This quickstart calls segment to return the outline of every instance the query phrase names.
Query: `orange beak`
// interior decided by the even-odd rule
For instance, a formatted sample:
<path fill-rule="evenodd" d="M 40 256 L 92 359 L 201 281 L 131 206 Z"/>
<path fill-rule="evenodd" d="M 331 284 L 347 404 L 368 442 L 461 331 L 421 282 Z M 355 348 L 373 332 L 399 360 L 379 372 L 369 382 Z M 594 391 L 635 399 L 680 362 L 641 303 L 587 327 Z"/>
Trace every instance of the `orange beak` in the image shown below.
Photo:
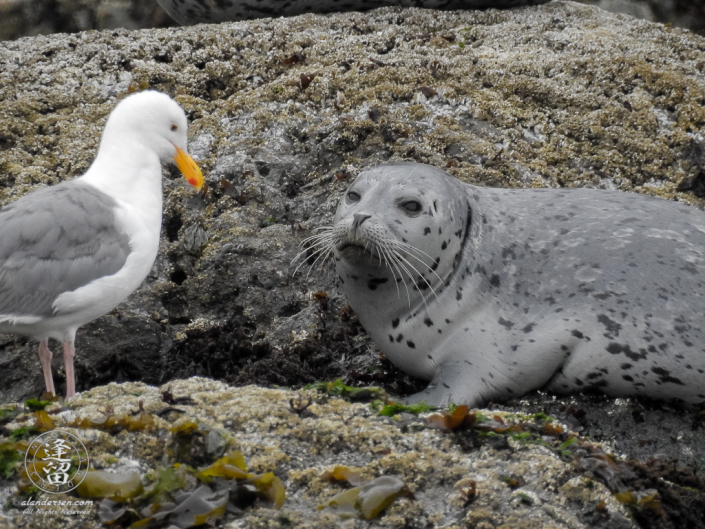
<path fill-rule="evenodd" d="M 174 158 L 175 163 L 190 185 L 192 185 L 197 191 L 201 190 L 203 183 L 203 176 L 201 171 L 190 155 L 175 145 L 176 149 L 176 154 Z"/>

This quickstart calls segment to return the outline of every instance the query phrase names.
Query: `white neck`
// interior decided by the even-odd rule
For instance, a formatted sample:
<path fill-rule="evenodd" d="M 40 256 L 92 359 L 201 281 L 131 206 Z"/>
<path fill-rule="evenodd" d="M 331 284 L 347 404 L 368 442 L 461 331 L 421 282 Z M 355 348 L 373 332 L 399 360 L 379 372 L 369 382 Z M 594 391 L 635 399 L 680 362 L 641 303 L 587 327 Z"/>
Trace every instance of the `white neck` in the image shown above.
<path fill-rule="evenodd" d="M 129 207 L 147 223 L 161 225 L 162 204 L 161 173 L 161 163 L 157 154 L 153 151 L 136 142 L 111 145 L 104 141 L 95 160 L 88 170 L 79 180 L 93 186 L 111 196 L 123 205 Z"/>

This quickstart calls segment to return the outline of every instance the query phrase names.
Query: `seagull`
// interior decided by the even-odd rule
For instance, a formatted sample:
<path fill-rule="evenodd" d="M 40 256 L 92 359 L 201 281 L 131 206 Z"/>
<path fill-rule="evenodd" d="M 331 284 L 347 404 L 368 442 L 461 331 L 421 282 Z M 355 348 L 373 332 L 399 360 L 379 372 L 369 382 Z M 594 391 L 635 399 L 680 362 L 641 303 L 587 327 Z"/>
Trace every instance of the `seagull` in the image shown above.
<path fill-rule="evenodd" d="M 149 272 L 157 255 L 162 218 L 162 163 L 175 163 L 191 186 L 200 191 L 203 183 L 202 173 L 187 151 L 187 119 L 181 107 L 167 95 L 156 91 L 145 91 L 128 96 L 118 104 L 109 116 L 95 161 L 83 176 L 32 192 L 0 209 L 0 333 L 13 333 L 31 336 L 39 339 L 39 355 L 47 392 L 55 394 L 51 365 L 52 353 L 48 346 L 49 337 L 62 342 L 66 377 L 66 400 L 75 395 L 75 379 L 73 361 L 75 354 L 75 336 L 78 328 L 112 310 L 138 288 Z"/>

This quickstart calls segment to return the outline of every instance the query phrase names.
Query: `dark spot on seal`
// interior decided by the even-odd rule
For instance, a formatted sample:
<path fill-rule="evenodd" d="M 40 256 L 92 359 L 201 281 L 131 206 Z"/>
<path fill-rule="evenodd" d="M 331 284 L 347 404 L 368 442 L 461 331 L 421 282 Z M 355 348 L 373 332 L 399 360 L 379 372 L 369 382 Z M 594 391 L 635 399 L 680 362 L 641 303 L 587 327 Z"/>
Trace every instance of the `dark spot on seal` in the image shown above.
<path fill-rule="evenodd" d="M 462 299 L 462 295 L 460 290 L 457 290 L 456 293 L 456 300 L 458 300 L 458 301 Z"/>
<path fill-rule="evenodd" d="M 396 341 L 399 343 L 403 339 L 403 335 L 401 333 L 396 337 Z"/>
<path fill-rule="evenodd" d="M 586 379 L 589 380 L 593 380 L 597 378 L 599 378 L 603 376 L 603 374 L 598 372 L 592 372 L 594 373 L 589 373 L 586 375 Z"/>
<path fill-rule="evenodd" d="M 523 332 L 527 334 L 531 332 L 536 324 L 534 323 L 528 323 L 522 330 Z"/>
<path fill-rule="evenodd" d="M 614 342 L 610 342 L 606 348 L 607 351 L 612 354 L 625 354 L 630 360 L 637 361 L 645 359 L 647 357 L 647 353 L 646 349 L 640 348 L 639 353 L 633 352 L 628 344 L 619 344 Z"/>
<path fill-rule="evenodd" d="M 390 342 L 394 343 L 392 342 L 394 342 L 394 337 L 391 335 L 389 335 Z"/>
<path fill-rule="evenodd" d="M 436 213 L 437 211 L 437 203 L 435 199 L 433 202 L 433 208 Z"/>
<path fill-rule="evenodd" d="M 440 257 L 437 257 L 434 261 L 434 263 L 430 269 L 431 271 L 435 271 L 438 267 L 440 262 Z"/>
<path fill-rule="evenodd" d="M 373 278 L 369 280 L 368 281 L 368 288 L 373 291 L 376 290 L 379 285 L 387 282 L 389 278 Z"/>
<path fill-rule="evenodd" d="M 600 314 L 602 315 L 598 315 L 597 320 L 605 326 L 608 332 L 605 333 L 605 337 L 610 338 L 619 336 L 619 332 L 622 328 L 622 325 L 612 320 L 604 314 Z"/>
<path fill-rule="evenodd" d="M 501 253 L 502 259 L 506 260 L 509 256 L 514 261 L 517 257 L 514 248 L 516 247 L 516 243 L 514 243 L 510 246 L 502 249 L 502 255 Z"/>
<path fill-rule="evenodd" d="M 599 300 L 605 300 L 609 298 L 614 294 L 610 291 L 606 291 L 606 292 L 595 294 L 593 294 L 593 297 Z"/>
<path fill-rule="evenodd" d="M 504 319 L 500 317 L 500 318 L 498 321 L 499 324 L 503 326 L 508 330 L 510 330 L 513 328 L 514 324 L 515 323 Z"/>
<path fill-rule="evenodd" d="M 634 381 L 633 377 L 632 377 L 628 375 L 622 375 L 622 378 L 626 381 L 632 382 Z"/>
<path fill-rule="evenodd" d="M 410 348 L 414 348 L 416 347 L 414 342 L 409 340 L 407 340 L 407 346 Z"/>
<path fill-rule="evenodd" d="M 650 370 L 659 376 L 659 380 L 663 383 L 671 383 L 679 385 L 685 385 L 680 379 L 670 376 L 670 371 L 660 367 L 654 367 Z"/>
<path fill-rule="evenodd" d="M 498 274 L 493 274 L 490 278 L 490 284 L 494 287 L 499 287 L 500 285 L 500 278 Z"/>
<path fill-rule="evenodd" d="M 445 240 L 442 244 L 441 249 L 444 250 L 447 248 L 447 244 Z"/>
<path fill-rule="evenodd" d="M 584 385 L 583 381 L 577 378 L 574 381 L 577 386 L 582 386 Z"/>
<path fill-rule="evenodd" d="M 583 333 L 578 330 L 572 330 L 571 332 L 572 336 L 577 337 L 575 338 L 583 339 L 584 337 Z"/>
<path fill-rule="evenodd" d="M 488 222 L 486 217 L 483 213 L 482 218 L 482 222 L 483 224 L 487 224 L 487 222 Z"/>
<path fill-rule="evenodd" d="M 628 363 L 624 363 L 620 365 L 620 367 L 621 369 L 626 370 L 630 369 L 634 366 L 633 365 Z"/>
<path fill-rule="evenodd" d="M 434 324 L 432 320 L 430 318 L 426 317 L 424 320 L 424 324 L 429 327 L 433 326 Z"/>
<path fill-rule="evenodd" d="M 397 316 L 392 322 L 392 324 L 393 328 L 397 328 L 400 322 L 400 320 Z"/>
<path fill-rule="evenodd" d="M 424 235 L 427 235 L 431 233 L 431 231 L 430 227 L 425 227 L 424 230 Z"/>

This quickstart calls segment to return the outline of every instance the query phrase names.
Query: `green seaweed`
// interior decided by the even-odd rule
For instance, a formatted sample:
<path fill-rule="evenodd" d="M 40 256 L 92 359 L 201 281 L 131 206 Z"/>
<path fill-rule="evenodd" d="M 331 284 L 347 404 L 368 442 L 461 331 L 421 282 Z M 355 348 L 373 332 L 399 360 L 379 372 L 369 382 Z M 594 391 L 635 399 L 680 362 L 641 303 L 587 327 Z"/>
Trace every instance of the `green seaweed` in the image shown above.
<path fill-rule="evenodd" d="M 53 402 L 49 400 L 28 399 L 30 400 L 25 401 L 25 406 L 32 411 L 39 411 L 43 410 Z"/>
<path fill-rule="evenodd" d="M 23 460 L 24 454 L 11 443 L 2 443 L 0 446 L 0 477 L 7 479 L 13 476 L 16 472 L 16 463 Z"/>
<path fill-rule="evenodd" d="M 0 408 L 0 424 L 4 424 L 10 422 L 22 412 L 21 408 L 17 407 L 11 407 L 7 408 Z"/>
<path fill-rule="evenodd" d="M 40 433 L 40 430 L 32 426 L 24 426 L 11 431 L 9 436 L 12 441 L 17 441 L 34 437 Z"/>
<path fill-rule="evenodd" d="M 176 465 L 169 467 L 161 467 L 157 469 L 156 476 L 146 475 L 145 478 L 149 480 L 154 479 L 154 483 L 149 486 L 145 491 L 144 496 L 151 499 L 154 503 L 165 503 L 173 500 L 173 492 L 177 490 L 182 489 L 186 486 L 187 476 L 191 468 L 185 465 Z"/>
<path fill-rule="evenodd" d="M 377 411 L 378 415 L 391 417 L 400 413 L 409 413 L 418 415 L 419 413 L 423 413 L 435 410 L 436 408 L 428 405 L 424 402 L 408 405 L 406 405 L 394 402 L 390 402 L 385 404 L 378 400 L 377 400 L 370 404 L 370 405 L 373 410 Z"/>
<path fill-rule="evenodd" d="M 355 401 L 378 399 L 386 396 L 386 392 L 381 388 L 373 386 L 365 387 L 354 387 L 343 385 L 341 378 L 331 382 L 320 382 L 309 384 L 303 389 L 314 389 L 320 392 L 333 396 L 337 396 L 349 399 Z"/>

